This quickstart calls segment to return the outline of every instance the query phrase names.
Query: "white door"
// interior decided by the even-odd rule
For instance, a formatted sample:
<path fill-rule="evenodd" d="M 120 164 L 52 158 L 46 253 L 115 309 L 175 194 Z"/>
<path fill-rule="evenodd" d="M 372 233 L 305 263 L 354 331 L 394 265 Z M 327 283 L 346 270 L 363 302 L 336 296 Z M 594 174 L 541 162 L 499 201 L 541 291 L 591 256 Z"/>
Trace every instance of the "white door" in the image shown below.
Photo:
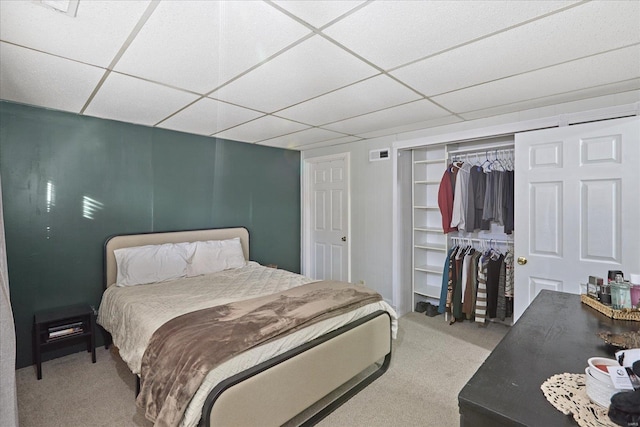
<path fill-rule="evenodd" d="M 323 161 L 311 161 L 310 166 L 310 200 L 309 236 L 310 260 L 310 275 L 313 279 L 346 281 L 350 280 L 348 264 L 349 260 L 348 185 L 348 160 L 344 157 Z"/>
<path fill-rule="evenodd" d="M 580 293 L 580 283 L 586 283 L 590 275 L 606 278 L 609 269 L 621 270 L 626 274 L 640 272 L 640 118 L 633 117 L 516 134 L 515 145 L 515 259 L 515 277 L 514 322 L 520 316 L 541 289 L 549 289 L 576 294 Z"/>

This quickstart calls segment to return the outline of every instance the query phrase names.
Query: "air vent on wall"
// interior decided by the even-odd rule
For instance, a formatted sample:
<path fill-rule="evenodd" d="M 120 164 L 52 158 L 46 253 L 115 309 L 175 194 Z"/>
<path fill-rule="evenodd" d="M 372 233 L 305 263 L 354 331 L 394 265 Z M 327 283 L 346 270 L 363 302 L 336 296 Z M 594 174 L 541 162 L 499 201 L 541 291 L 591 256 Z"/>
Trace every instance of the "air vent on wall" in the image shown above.
<path fill-rule="evenodd" d="M 389 159 L 389 149 L 388 148 L 384 149 L 370 150 L 369 155 L 369 161 L 376 161 L 385 160 Z"/>

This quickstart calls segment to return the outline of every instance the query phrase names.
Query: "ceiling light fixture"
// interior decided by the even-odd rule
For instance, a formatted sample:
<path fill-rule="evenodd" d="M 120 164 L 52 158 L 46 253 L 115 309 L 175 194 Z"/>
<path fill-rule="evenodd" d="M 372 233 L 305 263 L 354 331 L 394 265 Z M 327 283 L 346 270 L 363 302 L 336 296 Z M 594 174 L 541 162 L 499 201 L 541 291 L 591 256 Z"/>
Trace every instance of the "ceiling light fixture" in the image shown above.
<path fill-rule="evenodd" d="M 76 17 L 79 1 L 80 0 L 40 0 L 35 2 L 48 8 L 67 15 L 71 17 Z"/>

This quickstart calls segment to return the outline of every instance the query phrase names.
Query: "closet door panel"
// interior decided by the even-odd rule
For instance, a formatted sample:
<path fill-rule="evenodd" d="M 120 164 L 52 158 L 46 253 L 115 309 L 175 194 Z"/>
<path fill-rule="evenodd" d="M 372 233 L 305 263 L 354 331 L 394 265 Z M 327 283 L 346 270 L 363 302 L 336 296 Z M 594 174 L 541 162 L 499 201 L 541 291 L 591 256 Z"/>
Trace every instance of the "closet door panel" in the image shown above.
<path fill-rule="evenodd" d="M 608 270 L 622 270 L 626 275 L 640 272 L 640 226 L 638 214 L 640 208 L 640 118 L 632 117 L 530 132 L 516 135 L 515 218 L 515 257 L 520 260 L 515 269 L 514 321 L 518 318 L 541 289 L 552 289 L 573 293 L 580 293 L 580 283 L 585 283 L 591 275 L 605 278 Z"/>

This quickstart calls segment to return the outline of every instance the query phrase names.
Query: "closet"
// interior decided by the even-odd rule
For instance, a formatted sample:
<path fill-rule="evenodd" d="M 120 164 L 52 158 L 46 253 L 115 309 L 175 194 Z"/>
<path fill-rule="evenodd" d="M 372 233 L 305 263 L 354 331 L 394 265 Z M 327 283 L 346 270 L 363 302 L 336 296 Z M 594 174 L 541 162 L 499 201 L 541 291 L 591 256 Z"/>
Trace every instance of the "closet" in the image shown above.
<path fill-rule="evenodd" d="M 484 172 L 513 170 L 515 164 L 513 137 L 502 137 L 489 139 L 446 144 L 440 144 L 412 149 L 412 306 L 414 310 L 418 301 L 428 301 L 437 305 L 443 304 L 446 297 L 446 274 L 445 263 L 448 257 L 450 249 L 459 244 L 464 244 L 477 250 L 496 249 L 506 250 L 507 246 L 513 252 L 513 233 L 506 234 L 502 219 L 494 221 L 485 220 L 480 230 L 480 218 L 477 224 L 463 225 L 459 229 L 450 227 L 451 217 L 443 219 L 443 214 L 439 205 L 438 195 L 446 168 L 458 168 L 455 173 L 460 177 L 465 174 L 465 186 L 473 166 L 478 171 Z"/>
<path fill-rule="evenodd" d="M 440 304 L 444 266 L 449 248 L 465 239 L 480 247 L 493 244 L 502 250 L 513 246 L 514 264 L 514 323 L 542 289 L 580 294 L 580 283 L 586 281 L 590 275 L 605 277 L 608 269 L 621 270 L 626 274 L 640 273 L 640 227 L 637 220 L 640 209 L 640 167 L 640 118 L 636 116 L 580 123 L 549 124 L 546 129 L 522 131 L 504 136 L 452 142 L 447 142 L 446 135 L 412 141 L 402 149 L 412 153 L 411 210 L 411 280 L 412 310 L 420 300 Z M 480 165 L 486 162 L 508 163 L 514 168 L 514 221 L 512 234 L 494 220 L 488 229 L 445 232 L 438 203 L 438 190 L 445 168 L 453 161 Z M 403 241 L 409 238 L 408 227 L 404 228 Z"/>

